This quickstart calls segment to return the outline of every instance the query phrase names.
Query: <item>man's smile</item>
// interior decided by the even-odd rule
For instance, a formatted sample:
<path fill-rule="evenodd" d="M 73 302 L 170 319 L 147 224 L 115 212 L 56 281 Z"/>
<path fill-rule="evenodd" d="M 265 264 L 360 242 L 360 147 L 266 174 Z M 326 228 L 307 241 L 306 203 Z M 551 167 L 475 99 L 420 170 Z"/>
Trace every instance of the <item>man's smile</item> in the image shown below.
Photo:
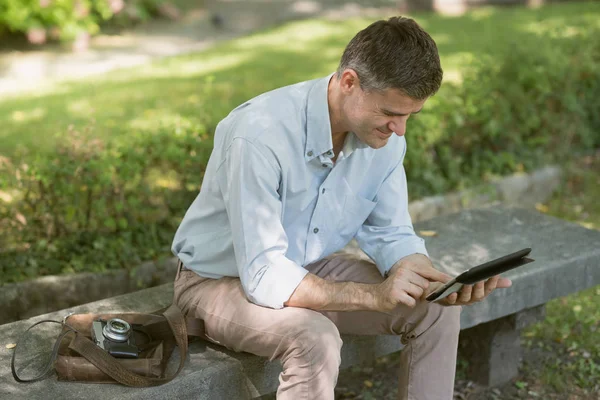
<path fill-rule="evenodd" d="M 384 139 L 387 139 L 395 132 L 391 131 L 388 133 L 387 133 L 383 131 L 379 128 L 376 128 L 377 133 L 378 131 L 378 136 Z"/>

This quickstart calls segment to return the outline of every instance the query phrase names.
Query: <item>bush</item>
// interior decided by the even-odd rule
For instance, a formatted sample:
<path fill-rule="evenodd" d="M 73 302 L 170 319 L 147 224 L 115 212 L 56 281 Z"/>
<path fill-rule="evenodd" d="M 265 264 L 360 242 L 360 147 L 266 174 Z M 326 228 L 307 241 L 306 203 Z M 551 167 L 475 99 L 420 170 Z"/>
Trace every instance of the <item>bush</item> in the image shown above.
<path fill-rule="evenodd" d="M 82 35 L 95 34 L 99 31 L 99 25 L 117 15 L 121 21 L 125 19 L 133 21 L 138 21 L 147 19 L 156 12 L 163 0 L 7 0 L 0 0 L 0 32 L 4 30 L 26 34 L 30 42 L 38 44 L 44 43 L 48 39 L 67 41 L 74 40 Z"/>
<path fill-rule="evenodd" d="M 89 130 L 83 133 L 70 129 L 59 141 L 55 154 L 30 157 L 28 162 L 15 165 L 7 160 L 1 163 L 0 200 L 0 249 L 12 249 L 3 253 L 0 274 L 5 282 L 16 281 L 42 275 L 79 271 L 99 271 L 111 268 L 134 267 L 135 263 L 154 258 L 168 251 L 172 235 L 185 209 L 197 194 L 200 180 L 212 146 L 211 140 L 201 126 L 188 126 L 175 132 L 165 129 L 151 135 L 133 134 L 124 141 L 117 143 L 105 143 L 92 137 Z"/>
<path fill-rule="evenodd" d="M 600 54 L 599 29 L 591 29 L 584 34 L 567 38 L 557 31 L 555 40 L 533 40 L 515 43 L 498 55 L 480 58 L 467 68 L 460 85 L 447 84 L 441 93 L 431 99 L 431 107 L 426 114 L 410 121 L 409 149 L 405 166 L 413 195 L 420 196 L 468 187 L 491 178 L 533 168 L 551 162 L 558 162 L 578 151 L 600 147 Z"/>

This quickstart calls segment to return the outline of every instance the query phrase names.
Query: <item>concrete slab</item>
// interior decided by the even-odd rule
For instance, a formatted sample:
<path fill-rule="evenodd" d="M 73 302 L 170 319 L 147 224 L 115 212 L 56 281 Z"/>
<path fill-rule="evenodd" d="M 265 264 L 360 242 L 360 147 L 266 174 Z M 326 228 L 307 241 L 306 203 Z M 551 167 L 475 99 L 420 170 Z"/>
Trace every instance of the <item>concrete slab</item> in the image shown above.
<path fill-rule="evenodd" d="M 426 238 L 429 251 L 435 263 L 451 273 L 457 273 L 471 266 L 525 247 L 533 247 L 532 257 L 538 261 L 508 274 L 514 281 L 513 287 L 496 293 L 484 302 L 464 309 L 461 319 L 463 329 L 519 312 L 542 304 L 553 298 L 571 293 L 600 283 L 600 233 L 537 212 L 520 209 L 490 208 L 463 212 L 416 224 L 416 230 L 435 230 L 438 236 Z M 9 343 L 15 343 L 24 330 L 35 322 L 44 319 L 60 319 L 70 311 L 83 312 L 93 311 L 148 312 L 168 305 L 172 297 L 171 284 L 161 286 L 0 326 L 0 399 L 44 398 L 78 399 L 96 392 L 106 398 L 135 399 L 189 398 L 200 399 L 245 399 L 274 391 L 281 368 L 278 362 L 269 362 L 262 358 L 247 354 L 230 352 L 226 349 L 199 341 L 191 345 L 186 366 L 178 378 L 173 382 L 154 388 L 129 388 L 116 385 L 101 385 L 58 382 L 53 378 L 30 384 L 19 384 L 13 380 L 10 370 L 10 358 L 14 350 L 4 347 Z M 396 338 L 388 336 L 368 337 L 345 336 L 342 358 L 344 367 L 399 350 L 401 346 Z M 171 368 L 178 362 L 176 354 L 171 361 Z"/>
<path fill-rule="evenodd" d="M 513 287 L 494 293 L 487 301 L 465 308 L 460 323 L 463 329 L 545 303 L 554 298 L 562 296 L 600 284 L 600 232 L 558 219 L 539 212 L 518 208 L 491 207 L 440 217 L 414 225 L 416 230 L 435 230 L 439 236 L 425 238 L 427 246 L 435 265 L 453 275 L 463 271 L 466 266 L 472 266 L 523 248 L 532 247 L 531 257 L 537 261 L 504 274 L 513 280 Z"/>

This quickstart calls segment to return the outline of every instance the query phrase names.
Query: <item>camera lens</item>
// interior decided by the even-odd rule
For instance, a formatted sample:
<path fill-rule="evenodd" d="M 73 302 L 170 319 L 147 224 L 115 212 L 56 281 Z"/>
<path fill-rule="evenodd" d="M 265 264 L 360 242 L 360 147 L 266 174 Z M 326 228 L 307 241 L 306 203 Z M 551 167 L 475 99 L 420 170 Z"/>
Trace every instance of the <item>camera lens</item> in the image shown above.
<path fill-rule="evenodd" d="M 103 329 L 103 335 L 108 339 L 117 342 L 126 342 L 130 336 L 131 328 L 130 324 L 123 320 L 116 318 L 108 320 L 106 324 Z"/>

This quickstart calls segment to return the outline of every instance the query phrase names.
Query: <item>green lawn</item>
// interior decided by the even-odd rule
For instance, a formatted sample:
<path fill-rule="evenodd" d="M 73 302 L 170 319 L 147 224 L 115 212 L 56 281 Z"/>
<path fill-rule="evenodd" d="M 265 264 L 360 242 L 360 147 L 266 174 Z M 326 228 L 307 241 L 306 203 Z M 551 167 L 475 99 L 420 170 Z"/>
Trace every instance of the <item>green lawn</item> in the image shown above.
<path fill-rule="evenodd" d="M 524 345 L 537 354 L 535 362 L 524 363 L 524 374 L 533 385 L 537 385 L 559 393 L 578 393 L 578 391 L 600 394 L 600 285 L 576 294 L 554 300 L 547 304 L 547 316 L 545 321 L 528 328 L 523 334 Z M 570 165 L 567 169 L 567 176 L 559 192 L 548 203 L 548 214 L 575 222 L 589 229 L 600 229 L 600 152 Z"/>
<path fill-rule="evenodd" d="M 324 75 L 334 70 L 344 46 L 353 35 L 372 21 L 364 19 L 353 19 L 345 21 L 310 20 L 292 23 L 247 37 L 219 44 L 207 51 L 163 60 L 144 67 L 121 70 L 75 82 L 58 84 L 39 92 L 0 100 L 0 154 L 12 156 L 20 145 L 50 152 L 57 132 L 64 132 L 71 123 L 80 128 L 94 122 L 94 134 L 104 138 L 118 138 L 133 130 L 151 133 L 161 126 L 176 126 L 184 121 L 201 122 L 211 130 L 222 117 L 237 104 L 264 91 L 283 85 Z M 448 81 L 460 81 L 462 71 L 469 61 L 485 53 L 492 55 L 515 40 L 522 41 L 532 37 L 574 34 L 583 23 L 600 25 L 600 3 L 588 2 L 551 5 L 536 10 L 521 8 L 481 8 L 460 17 L 446 17 L 430 14 L 417 14 L 413 16 L 437 41 Z"/>

